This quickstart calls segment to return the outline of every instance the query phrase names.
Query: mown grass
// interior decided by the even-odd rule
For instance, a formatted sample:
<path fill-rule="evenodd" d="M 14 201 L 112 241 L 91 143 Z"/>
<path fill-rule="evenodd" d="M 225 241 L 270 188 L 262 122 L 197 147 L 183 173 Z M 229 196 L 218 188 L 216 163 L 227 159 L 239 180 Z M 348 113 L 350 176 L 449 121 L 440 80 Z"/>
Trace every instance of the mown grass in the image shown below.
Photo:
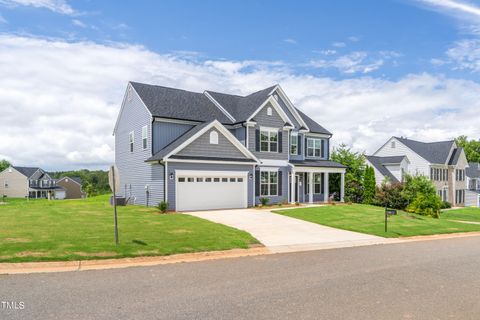
<path fill-rule="evenodd" d="M 468 207 L 466 208 L 458 209 L 446 210 L 442 212 L 441 217 L 442 219 L 453 220 L 467 221 L 476 222 L 480 222 L 480 208 Z"/>
<path fill-rule="evenodd" d="M 180 214 L 159 214 L 157 209 L 137 206 L 118 207 L 118 215 L 120 244 L 115 246 L 114 239 L 113 208 L 108 204 L 108 196 L 100 196 L 91 199 L 54 201 L 40 200 L 8 199 L 6 205 L 0 205 L 0 262 L 16 262 L 95 259 L 161 255 L 207 251 L 224 250 L 236 248 L 246 248 L 259 242 L 246 232 L 191 216 Z"/>
<path fill-rule="evenodd" d="M 461 232 L 480 231 L 480 225 L 468 224 L 452 221 L 450 217 L 457 212 L 457 217 L 461 214 L 461 210 L 453 210 L 442 214 L 440 219 L 436 219 L 409 213 L 398 211 L 398 215 L 389 217 L 388 220 L 388 232 L 384 232 L 384 208 L 373 206 L 357 204 L 345 205 L 328 206 L 274 211 L 277 213 L 291 217 L 341 229 L 365 233 L 390 238 L 451 233 Z M 474 211 L 464 211 L 463 216 L 471 216 L 477 213 L 480 217 L 480 209 L 474 209 Z M 465 218 L 457 220 L 469 220 Z"/>

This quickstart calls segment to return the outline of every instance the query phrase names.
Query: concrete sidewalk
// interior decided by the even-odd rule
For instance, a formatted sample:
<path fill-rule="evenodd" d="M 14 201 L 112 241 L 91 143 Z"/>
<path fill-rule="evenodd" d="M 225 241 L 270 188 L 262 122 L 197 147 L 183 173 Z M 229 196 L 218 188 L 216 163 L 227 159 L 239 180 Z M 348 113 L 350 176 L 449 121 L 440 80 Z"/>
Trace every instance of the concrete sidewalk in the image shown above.
<path fill-rule="evenodd" d="M 230 226 L 248 232 L 257 239 L 271 251 L 276 252 L 289 252 L 311 250 L 316 248 L 353 246 L 389 243 L 396 241 L 396 239 L 388 239 L 376 236 L 333 228 L 285 216 L 271 212 L 268 210 L 243 209 L 239 210 L 227 210 L 196 212 L 189 212 L 188 214 L 204 219 Z"/>

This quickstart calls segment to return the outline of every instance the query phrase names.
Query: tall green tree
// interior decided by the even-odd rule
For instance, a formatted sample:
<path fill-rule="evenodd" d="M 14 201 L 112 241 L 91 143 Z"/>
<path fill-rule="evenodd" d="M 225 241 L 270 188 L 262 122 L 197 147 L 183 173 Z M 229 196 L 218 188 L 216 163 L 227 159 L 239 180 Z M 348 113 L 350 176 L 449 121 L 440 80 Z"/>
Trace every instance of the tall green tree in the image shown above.
<path fill-rule="evenodd" d="M 347 167 L 345 177 L 345 201 L 362 202 L 364 190 L 363 192 L 363 184 L 365 169 L 365 159 L 363 154 L 357 152 L 353 152 L 347 145 L 342 144 L 338 147 L 333 149 L 331 156 L 331 160 L 335 161 L 344 165 Z M 337 190 L 339 187 L 339 175 L 334 175 L 331 180 L 330 190 Z"/>
<path fill-rule="evenodd" d="M 468 161 L 471 162 L 480 162 L 480 140 L 469 140 L 467 136 L 461 136 L 455 139 L 457 146 L 462 147 L 465 151 L 466 156 Z"/>
<path fill-rule="evenodd" d="M 7 160 L 3 159 L 4 160 L 0 160 L 0 172 L 4 170 L 10 166 L 11 165 Z"/>
<path fill-rule="evenodd" d="M 376 187 L 375 175 L 374 168 L 369 166 L 367 166 L 365 170 L 364 179 L 364 186 L 363 203 L 368 204 L 373 204 L 375 195 Z"/>

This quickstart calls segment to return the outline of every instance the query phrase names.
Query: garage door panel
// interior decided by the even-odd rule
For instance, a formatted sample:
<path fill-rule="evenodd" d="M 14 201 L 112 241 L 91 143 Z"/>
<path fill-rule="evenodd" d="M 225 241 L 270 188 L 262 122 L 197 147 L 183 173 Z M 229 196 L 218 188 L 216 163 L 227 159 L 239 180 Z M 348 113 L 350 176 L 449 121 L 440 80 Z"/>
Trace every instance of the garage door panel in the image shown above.
<path fill-rule="evenodd" d="M 181 176 L 177 178 L 177 200 L 177 211 L 184 211 L 218 209 L 241 208 L 247 207 L 247 185 L 246 176 L 241 176 L 237 173 L 236 177 L 231 174 L 226 177 L 212 175 L 200 177 L 198 176 Z"/>

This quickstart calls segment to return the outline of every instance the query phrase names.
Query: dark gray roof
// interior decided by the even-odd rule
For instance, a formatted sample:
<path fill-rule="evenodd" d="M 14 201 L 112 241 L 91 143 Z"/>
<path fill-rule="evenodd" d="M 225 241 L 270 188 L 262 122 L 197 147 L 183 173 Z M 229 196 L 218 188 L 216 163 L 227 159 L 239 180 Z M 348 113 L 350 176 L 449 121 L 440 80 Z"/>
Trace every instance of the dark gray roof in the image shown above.
<path fill-rule="evenodd" d="M 258 91 L 246 96 L 233 95 L 215 92 L 211 91 L 207 91 L 221 106 L 235 118 L 236 122 L 243 122 L 247 120 L 268 98 L 270 93 L 276 86 L 271 86 L 271 87 Z"/>
<path fill-rule="evenodd" d="M 161 161 L 164 157 L 186 141 L 191 137 L 210 124 L 213 120 L 212 121 L 203 123 L 195 126 L 178 138 L 161 150 L 145 161 Z"/>
<path fill-rule="evenodd" d="M 451 165 L 456 165 L 458 162 L 460 155 L 463 150 L 463 148 L 455 148 L 453 151 L 448 164 Z"/>
<path fill-rule="evenodd" d="M 26 167 L 12 166 L 12 168 L 13 168 L 28 178 L 30 178 L 34 173 L 40 169 L 41 168 L 35 167 Z"/>
<path fill-rule="evenodd" d="M 79 177 L 71 177 L 71 179 L 75 181 L 79 184 L 81 185 L 82 183 L 82 179 Z"/>
<path fill-rule="evenodd" d="M 476 163 L 472 162 L 470 164 L 469 162 L 469 167 L 466 168 L 466 176 L 470 178 L 480 178 L 480 163 Z"/>
<path fill-rule="evenodd" d="M 397 178 L 383 165 L 387 164 L 400 163 L 405 157 L 406 156 L 392 157 L 384 157 L 370 156 L 366 156 L 367 160 L 380 172 L 383 176 L 388 177 L 391 182 L 397 183 L 399 182 Z"/>
<path fill-rule="evenodd" d="M 202 93 L 193 92 L 177 89 L 154 85 L 145 84 L 134 82 L 130 82 L 153 116 L 177 119 L 198 121 L 202 122 L 216 119 L 223 123 L 227 124 L 232 123 L 222 111 Z"/>
<path fill-rule="evenodd" d="M 301 111 L 297 108 L 296 109 L 297 111 L 304 121 L 309 128 L 311 133 L 318 133 L 331 135 L 333 134 L 320 125 Z"/>
<path fill-rule="evenodd" d="M 454 145 L 454 140 L 446 141 L 426 143 L 405 138 L 395 137 L 398 140 L 412 150 L 425 159 L 431 163 L 438 164 L 446 164 L 450 159 L 448 158 L 453 145 Z"/>
<path fill-rule="evenodd" d="M 295 166 L 304 167 L 321 167 L 340 168 L 346 168 L 346 166 L 336 162 L 328 160 L 290 160 L 289 162 Z"/>

